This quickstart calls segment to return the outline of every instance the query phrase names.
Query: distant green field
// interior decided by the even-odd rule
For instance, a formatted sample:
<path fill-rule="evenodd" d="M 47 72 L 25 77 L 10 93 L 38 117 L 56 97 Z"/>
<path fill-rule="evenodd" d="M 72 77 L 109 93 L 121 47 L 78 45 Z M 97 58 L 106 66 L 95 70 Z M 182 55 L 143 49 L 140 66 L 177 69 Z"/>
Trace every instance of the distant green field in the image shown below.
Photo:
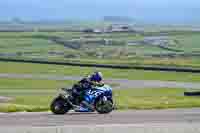
<path fill-rule="evenodd" d="M 176 47 L 178 49 L 183 50 L 183 51 L 192 53 L 193 52 L 200 52 L 200 34 L 195 34 L 193 35 L 177 35 L 172 37 L 172 40 L 173 38 L 176 42 L 175 48 Z"/>
<path fill-rule="evenodd" d="M 192 32 L 170 32 L 166 36 L 165 34 L 167 43 L 161 48 L 159 42 L 155 43 L 149 42 L 144 44 L 136 45 L 127 45 L 128 42 L 131 41 L 135 42 L 144 40 L 146 36 L 142 34 L 136 33 L 110 33 L 96 34 L 92 33 L 70 32 L 21 32 L 17 33 L 13 32 L 0 32 L 0 57 L 11 58 L 30 59 L 34 59 L 54 61 L 69 62 L 67 61 L 86 63 L 110 64 L 139 65 L 154 65 L 186 67 L 200 67 L 199 55 L 200 47 L 199 43 L 200 41 L 200 33 Z M 163 35 L 159 32 L 155 32 L 152 37 L 159 37 Z M 59 37 L 57 41 L 51 39 L 55 37 Z M 152 35 L 149 32 L 148 36 Z M 106 44 L 105 40 L 109 41 Z M 73 43 L 68 42 L 72 41 Z"/>
<path fill-rule="evenodd" d="M 0 52 L 6 52 L 4 53 L 9 52 L 27 52 L 27 51 L 32 52 L 39 51 L 37 52 L 43 51 L 58 50 L 58 51 L 63 49 L 63 46 L 59 45 L 56 44 L 47 40 L 39 39 L 24 38 L 20 39 L 12 38 L 14 39 L 0 39 Z"/>
<path fill-rule="evenodd" d="M 44 58 L 48 59 L 49 57 L 54 58 L 54 56 L 52 56 L 48 53 L 51 52 L 55 52 L 62 51 L 64 46 L 55 44 L 56 43 L 51 42 L 47 40 L 42 39 L 26 38 L 18 38 L 6 39 L 2 38 L 4 39 L 0 39 L 0 54 L 3 54 L 8 57 L 13 58 L 19 57 L 34 58 Z M 59 55 L 56 56 L 59 57 Z M 63 56 L 60 57 L 63 58 Z"/>
<path fill-rule="evenodd" d="M 96 59 L 100 55 L 105 56 L 105 58 L 111 58 L 115 57 L 116 58 L 112 51 L 118 51 L 116 57 L 120 56 L 120 51 L 122 51 L 124 47 L 117 47 L 122 44 L 117 44 L 117 46 L 106 46 L 102 44 L 96 43 L 94 42 L 96 41 L 106 39 L 113 39 L 113 40 L 118 42 L 122 42 L 128 39 L 129 38 L 136 40 L 141 38 L 142 37 L 134 34 L 132 35 L 126 33 L 108 34 L 88 34 L 76 32 L 30 32 L 18 33 L 8 32 L 4 33 L 0 32 L 0 54 L 4 54 L 5 56 L 3 57 L 9 57 L 9 55 L 17 54 L 17 57 L 25 58 L 29 58 L 31 59 L 33 55 L 35 59 L 36 58 L 44 58 L 48 60 L 54 59 L 59 60 L 72 59 L 76 58 L 87 59 L 92 58 Z M 46 38 L 47 37 L 59 37 L 63 41 L 68 41 L 72 39 L 79 40 L 75 42 L 76 44 L 69 44 L 65 47 L 63 46 L 67 43 L 59 43 Z M 82 47 L 75 49 L 71 48 L 71 47 L 67 47 L 68 45 L 72 46 L 77 44 Z M 53 55 L 49 53 L 58 53 Z M 91 43 L 86 43 L 89 41 Z M 62 53 L 62 55 L 59 54 Z M 85 39 L 80 39 L 83 38 Z"/>
<path fill-rule="evenodd" d="M 169 54 L 174 52 L 160 48 L 156 46 L 146 45 L 138 45 L 136 46 L 131 46 L 127 47 L 128 50 L 131 54 L 131 52 L 135 52 L 136 55 L 144 56 L 144 55 L 159 54 L 157 55 L 162 54 Z"/>

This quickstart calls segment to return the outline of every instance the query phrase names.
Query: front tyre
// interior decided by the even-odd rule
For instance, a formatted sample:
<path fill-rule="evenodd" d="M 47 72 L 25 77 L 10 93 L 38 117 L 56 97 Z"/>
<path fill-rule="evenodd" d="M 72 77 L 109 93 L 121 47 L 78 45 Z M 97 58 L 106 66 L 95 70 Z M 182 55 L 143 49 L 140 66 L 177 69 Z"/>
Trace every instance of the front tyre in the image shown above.
<path fill-rule="evenodd" d="M 101 114 L 106 114 L 112 112 L 113 108 L 113 104 L 112 100 L 108 99 L 106 101 L 102 98 L 100 98 L 100 99 L 96 101 L 95 106 L 96 111 Z"/>
<path fill-rule="evenodd" d="M 71 108 L 69 105 L 70 104 L 67 104 L 65 100 L 61 98 L 57 98 L 53 100 L 50 106 L 50 110 L 55 114 L 60 115 L 62 115 L 68 112 Z"/>

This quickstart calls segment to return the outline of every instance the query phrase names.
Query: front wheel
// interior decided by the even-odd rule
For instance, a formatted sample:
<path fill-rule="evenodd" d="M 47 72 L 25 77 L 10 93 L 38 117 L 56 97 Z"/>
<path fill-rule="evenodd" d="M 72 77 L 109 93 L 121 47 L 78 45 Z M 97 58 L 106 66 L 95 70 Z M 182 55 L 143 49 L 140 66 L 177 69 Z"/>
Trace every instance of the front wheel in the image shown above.
<path fill-rule="evenodd" d="M 113 101 L 109 99 L 104 100 L 104 97 L 100 98 L 100 99 L 96 101 L 95 106 L 96 111 L 101 114 L 106 114 L 112 112 L 113 108 Z"/>
<path fill-rule="evenodd" d="M 61 98 L 57 98 L 53 100 L 50 106 L 51 111 L 55 114 L 61 115 L 67 113 L 71 108 L 68 103 L 65 103 L 67 102 L 63 99 Z"/>

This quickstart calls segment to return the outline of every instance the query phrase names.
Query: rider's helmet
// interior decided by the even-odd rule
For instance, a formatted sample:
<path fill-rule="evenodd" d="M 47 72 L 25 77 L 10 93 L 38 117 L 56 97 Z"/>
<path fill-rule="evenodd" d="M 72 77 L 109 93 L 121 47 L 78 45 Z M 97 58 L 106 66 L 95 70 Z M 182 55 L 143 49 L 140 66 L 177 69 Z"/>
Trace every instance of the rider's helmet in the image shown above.
<path fill-rule="evenodd" d="M 100 82 L 101 82 L 103 78 L 103 74 L 100 72 L 95 72 L 91 75 L 90 79 L 91 81 Z"/>

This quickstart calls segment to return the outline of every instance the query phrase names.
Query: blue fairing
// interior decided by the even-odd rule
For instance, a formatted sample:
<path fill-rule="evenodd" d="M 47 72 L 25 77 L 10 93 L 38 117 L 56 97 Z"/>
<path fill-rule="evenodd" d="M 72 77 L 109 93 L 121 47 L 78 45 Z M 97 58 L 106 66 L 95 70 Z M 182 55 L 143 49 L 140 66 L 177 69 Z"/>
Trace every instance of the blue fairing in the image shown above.
<path fill-rule="evenodd" d="M 97 87 L 87 90 L 84 97 L 84 100 L 91 104 L 94 103 L 95 99 L 99 97 L 101 95 L 108 96 L 106 97 L 111 97 L 112 99 L 112 88 L 110 86 L 106 85 L 105 85 L 101 87 Z"/>

